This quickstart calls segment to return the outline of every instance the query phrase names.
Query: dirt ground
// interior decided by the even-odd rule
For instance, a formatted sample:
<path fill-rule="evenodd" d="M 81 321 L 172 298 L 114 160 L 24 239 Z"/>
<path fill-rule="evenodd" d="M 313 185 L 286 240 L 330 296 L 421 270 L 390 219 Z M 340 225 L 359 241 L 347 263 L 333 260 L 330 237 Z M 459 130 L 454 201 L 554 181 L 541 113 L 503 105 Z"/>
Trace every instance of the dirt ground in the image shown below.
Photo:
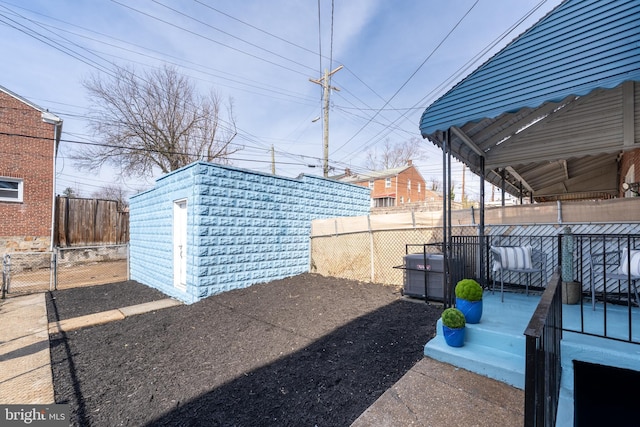
<path fill-rule="evenodd" d="M 424 344 L 433 336 L 441 308 L 401 297 L 397 288 L 309 274 L 298 276 L 216 295 L 194 304 L 174 307 L 126 318 L 121 321 L 50 336 L 50 342 L 56 403 L 70 403 L 73 426 L 332 426 L 348 426 L 422 357 Z M 50 321 L 163 298 L 162 293 L 135 282 L 127 282 L 55 291 L 48 294 L 48 309 Z"/>

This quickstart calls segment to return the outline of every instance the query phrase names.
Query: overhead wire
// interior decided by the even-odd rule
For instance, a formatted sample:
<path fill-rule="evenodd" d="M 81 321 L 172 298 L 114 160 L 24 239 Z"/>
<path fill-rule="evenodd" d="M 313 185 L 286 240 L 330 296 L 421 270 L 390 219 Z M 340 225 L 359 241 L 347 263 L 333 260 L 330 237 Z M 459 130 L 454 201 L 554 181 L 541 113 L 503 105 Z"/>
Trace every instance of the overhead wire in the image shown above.
<path fill-rule="evenodd" d="M 424 104 L 428 98 L 442 90 L 454 81 L 458 79 L 461 75 L 469 69 L 482 57 L 492 49 L 541 7 L 547 0 L 542 0 L 520 18 L 480 51 L 437 86 L 391 123 L 394 125 L 401 120 L 406 120 L 408 112 L 417 108 L 425 108 L 419 106 Z M 383 139 L 391 132 L 387 132 L 383 135 L 378 137 L 374 142 L 367 145 L 358 151 L 349 153 L 346 157 L 352 157 L 357 153 L 362 152 Z M 430 56 L 434 53 L 433 51 Z"/>
<path fill-rule="evenodd" d="M 387 100 L 386 105 L 381 108 L 374 110 L 377 111 L 376 115 L 370 116 L 368 119 L 368 124 L 372 124 L 374 123 L 379 124 L 382 123 L 375 120 L 378 116 L 387 120 L 380 112 L 385 110 L 385 108 L 384 107 L 389 104 L 389 102 L 394 98 L 392 97 L 391 99 Z M 333 40 L 332 38 L 332 43 L 330 59 L 330 65 L 333 60 Z M 360 82 L 364 84 L 364 81 L 355 75 L 355 73 L 352 73 Z M 320 56 L 319 54 L 320 62 L 321 64 L 322 62 L 322 53 L 320 50 Z M 258 139 L 258 140 L 261 138 L 256 137 L 253 135 L 247 139 L 251 140 L 254 137 Z M 397 130 L 400 128 L 397 126 L 389 126 L 389 128 L 393 127 Z M 277 36 L 267 32 L 264 33 L 270 34 L 274 37 L 279 37 Z M 319 37 L 319 43 L 321 47 L 321 37 Z M 199 4 L 203 4 L 203 3 L 197 0 L 195 1 L 199 3 Z M 397 120 L 396 121 L 392 123 L 396 124 L 399 119 L 395 119 Z M 365 115 L 364 109 L 360 109 Z M 306 49 L 304 47 L 298 46 L 302 49 Z M 256 27 L 254 28 L 259 30 L 258 27 L 253 26 Z M 319 18 L 320 16 L 320 9 L 319 11 Z M 375 90 L 371 92 L 375 93 Z M 344 91 L 348 93 L 346 90 Z M 319 1 L 318 4 L 320 3 Z M 249 25 L 251 24 L 246 24 Z M 333 32 L 333 27 L 332 30 Z M 409 131 L 404 131 L 407 132 Z"/>
<path fill-rule="evenodd" d="M 234 47 L 199 33 L 180 26 L 169 21 L 123 3 L 117 0 L 111 0 L 111 1 L 135 12 L 143 15 L 195 36 L 209 41 L 234 51 L 261 61 L 268 63 L 272 65 L 300 75 L 306 75 L 302 72 L 291 68 L 248 52 Z"/>
<path fill-rule="evenodd" d="M 436 46 L 432 50 L 422 62 L 400 86 L 390 98 L 386 100 L 381 108 L 383 108 L 387 106 L 413 78 L 427 62 L 444 43 L 473 9 L 480 0 L 476 0 L 472 5 L 456 23 Z M 381 109 L 378 109 L 371 119 L 364 124 L 358 131 L 333 152 L 339 151 L 355 138 L 362 130 L 368 126 L 375 117 L 377 117 L 381 110 Z"/>
<path fill-rule="evenodd" d="M 309 99 L 300 94 L 291 92 L 284 88 L 272 86 L 243 76 L 243 80 L 251 83 L 251 84 L 238 80 L 238 75 L 230 73 L 194 62 L 184 58 L 179 58 L 164 51 L 160 51 L 133 43 L 129 41 L 121 39 L 84 27 L 28 9 L 15 5 L 11 6 L 22 9 L 31 13 L 36 14 L 61 23 L 68 27 L 74 27 L 120 43 L 119 45 L 72 31 L 67 28 L 58 27 L 47 23 L 39 22 L 39 25 L 54 29 L 63 32 L 114 48 L 155 60 L 161 60 L 184 69 L 188 69 L 206 74 L 211 76 L 258 89 L 269 91 L 292 97 L 297 97 L 301 99 Z M 122 46 L 122 44 L 131 46 L 160 55 L 161 57 L 150 55 L 137 50 L 132 49 Z M 102 52 L 98 52 L 104 55 L 108 55 L 113 56 L 119 59 L 124 59 L 108 53 Z M 188 67 L 183 64 L 192 64 L 195 67 Z M 168 61 L 162 57 L 170 58 L 174 61 Z M 224 76 L 220 74 L 227 74 L 231 77 Z M 202 71 L 202 69 L 211 71 L 212 72 Z M 257 92 L 250 92 L 252 93 L 261 94 Z M 0 1 L 0 3 L 10 3 Z"/>
<path fill-rule="evenodd" d="M 307 65 L 291 59 L 256 44 L 243 39 L 203 21 L 162 3 L 158 0 L 152 0 L 153 2 L 174 12 L 216 31 L 218 31 L 232 38 L 247 44 L 260 50 L 264 51 L 281 59 L 311 70 L 314 70 Z M 181 26 L 175 26 L 181 30 L 188 31 Z M 231 46 L 223 44 L 226 48 Z M 154 19 L 158 19 L 155 16 Z"/>

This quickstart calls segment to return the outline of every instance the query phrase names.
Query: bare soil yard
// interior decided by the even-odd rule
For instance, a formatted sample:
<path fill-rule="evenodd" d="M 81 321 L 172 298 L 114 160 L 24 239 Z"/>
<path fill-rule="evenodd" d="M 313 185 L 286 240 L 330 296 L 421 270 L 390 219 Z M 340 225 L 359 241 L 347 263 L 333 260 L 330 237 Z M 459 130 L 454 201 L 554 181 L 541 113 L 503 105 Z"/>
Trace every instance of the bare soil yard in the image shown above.
<path fill-rule="evenodd" d="M 115 426 L 348 426 L 422 357 L 424 345 L 433 335 L 442 308 L 404 299 L 395 287 L 339 279 L 312 274 L 305 274 L 213 296 L 194 304 L 174 307 L 126 318 L 121 321 L 50 336 L 50 342 L 56 403 L 71 404 L 72 426 Z M 48 310 L 51 321 L 162 298 L 162 294 L 141 284 L 128 282 L 55 291 L 48 294 Z"/>

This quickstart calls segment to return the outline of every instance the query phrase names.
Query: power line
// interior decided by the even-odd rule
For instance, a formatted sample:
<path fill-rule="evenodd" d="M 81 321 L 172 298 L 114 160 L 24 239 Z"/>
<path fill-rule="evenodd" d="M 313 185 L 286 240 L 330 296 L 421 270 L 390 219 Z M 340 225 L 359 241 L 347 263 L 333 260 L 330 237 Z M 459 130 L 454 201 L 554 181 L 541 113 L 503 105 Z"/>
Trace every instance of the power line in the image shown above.
<path fill-rule="evenodd" d="M 350 138 L 335 151 L 338 151 L 345 146 L 351 141 L 380 113 L 381 109 L 387 106 L 400 92 L 418 72 L 424 65 L 442 45 L 455 30 L 476 5 L 479 0 L 476 0 L 473 4 L 461 18 L 457 22 L 433 50 L 429 54 L 417 68 L 396 91 L 373 116 L 368 122 L 364 125 Z"/>
<path fill-rule="evenodd" d="M 457 79 L 482 57 L 492 49 L 512 32 L 543 5 L 548 0 L 541 0 L 541 1 L 510 26 L 500 35 L 474 56 L 455 72 L 448 77 L 435 88 L 417 102 L 414 105 L 411 109 L 417 108 L 419 105 L 423 105 L 430 96 L 446 87 L 450 83 Z M 379 142 L 391 132 L 387 132 L 385 135 L 381 136 L 374 142 L 357 151 L 358 152 L 362 152 Z M 409 110 L 408 110 L 392 122 L 393 125 L 400 120 L 405 119 Z M 357 152 L 353 152 L 346 157 L 353 157 Z M 420 108 L 425 108 L 424 106 Z"/>
<path fill-rule="evenodd" d="M 182 16 L 186 17 L 207 27 L 220 32 L 228 36 L 254 47 L 264 51 L 270 54 L 300 66 L 307 69 L 314 70 L 312 68 L 306 65 L 291 59 L 267 49 L 256 44 L 243 39 L 232 34 L 228 32 L 224 31 L 205 22 L 201 20 L 195 18 L 187 14 L 170 7 L 162 3 L 157 0 L 152 0 L 153 2 L 174 12 Z"/>
<path fill-rule="evenodd" d="M 117 0 L 112 0 L 114 3 L 155 20 L 193 35 L 224 47 L 239 53 L 270 64 L 294 73 L 304 75 L 304 73 L 285 66 L 253 54 L 218 41 L 204 35 L 180 26 L 158 17 L 120 2 Z"/>
<path fill-rule="evenodd" d="M 247 78 L 242 79 L 255 84 L 246 83 L 238 79 L 238 74 L 231 74 L 224 71 L 209 67 L 204 66 L 195 62 L 174 56 L 167 53 L 136 44 L 87 28 L 73 24 L 69 22 L 45 15 L 35 11 L 12 5 L 13 6 L 64 24 L 66 27 L 74 27 L 84 31 L 99 35 L 104 38 L 110 39 L 120 43 L 157 54 L 163 57 L 181 61 L 181 63 L 174 61 L 167 61 L 165 59 L 111 43 L 92 37 L 48 24 L 39 21 L 38 25 L 47 27 L 111 47 L 141 56 L 157 60 L 163 60 L 171 64 L 215 77 L 255 88 L 305 100 L 309 99 L 293 92 L 287 93 L 286 89 L 272 86 Z M 191 64 L 200 68 L 186 67 L 183 63 Z M 123 59 L 111 54 L 100 52 L 101 54 Z M 210 70 L 216 73 L 202 71 L 201 69 Z M 226 77 L 219 74 L 227 74 L 231 77 Z M 29 21 L 36 23 L 33 19 Z M 147 63 L 140 63 L 146 66 Z M 250 92 L 254 93 L 261 94 L 256 92 Z"/>
<path fill-rule="evenodd" d="M 194 1 L 212 10 L 249 27 L 272 37 L 276 39 L 298 48 L 307 52 L 315 55 L 318 53 L 311 50 L 274 34 L 233 16 L 202 2 L 201 0 L 196 0 Z M 318 0 L 318 11 L 320 11 L 320 0 Z M 321 55 L 321 48 L 320 53 Z"/>

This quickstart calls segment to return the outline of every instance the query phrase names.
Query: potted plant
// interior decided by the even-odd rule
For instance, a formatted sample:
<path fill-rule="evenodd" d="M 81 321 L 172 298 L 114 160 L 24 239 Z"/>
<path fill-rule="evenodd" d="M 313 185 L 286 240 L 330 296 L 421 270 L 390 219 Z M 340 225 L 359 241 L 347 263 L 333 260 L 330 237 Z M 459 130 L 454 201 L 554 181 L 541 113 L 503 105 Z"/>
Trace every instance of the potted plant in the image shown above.
<path fill-rule="evenodd" d="M 456 347 L 460 347 L 464 345 L 465 327 L 466 321 L 463 313 L 459 309 L 451 307 L 453 308 L 448 308 L 443 311 L 441 317 L 443 333 L 446 342 L 449 346 Z"/>
<path fill-rule="evenodd" d="M 479 322 L 482 315 L 482 304 L 483 288 L 478 282 L 473 279 L 463 279 L 457 283 L 455 288 L 456 302 L 456 306 L 464 315 L 467 323 L 474 324 Z"/>

